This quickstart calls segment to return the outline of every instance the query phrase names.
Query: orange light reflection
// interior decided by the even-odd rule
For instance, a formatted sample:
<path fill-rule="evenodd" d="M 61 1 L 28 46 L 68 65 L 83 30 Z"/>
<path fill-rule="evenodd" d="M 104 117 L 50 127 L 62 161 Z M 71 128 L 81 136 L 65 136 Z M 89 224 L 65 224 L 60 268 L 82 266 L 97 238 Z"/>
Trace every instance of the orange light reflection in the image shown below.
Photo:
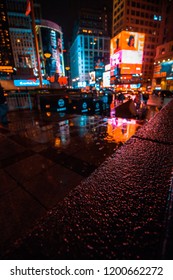
<path fill-rule="evenodd" d="M 114 142 L 118 143 L 122 142 L 123 143 L 127 141 L 130 137 L 134 135 L 137 130 L 141 125 L 136 122 L 136 120 L 129 120 L 117 118 L 110 118 L 112 119 L 108 119 L 107 130 L 107 137 L 104 138 L 104 140 L 106 140 L 110 142 Z"/>

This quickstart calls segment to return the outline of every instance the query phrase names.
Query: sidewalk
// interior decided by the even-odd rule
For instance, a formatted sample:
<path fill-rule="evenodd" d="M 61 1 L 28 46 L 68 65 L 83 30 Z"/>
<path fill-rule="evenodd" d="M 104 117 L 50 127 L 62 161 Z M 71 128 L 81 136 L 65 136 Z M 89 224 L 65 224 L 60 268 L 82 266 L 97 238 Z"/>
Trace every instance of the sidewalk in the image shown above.
<path fill-rule="evenodd" d="M 172 258 L 172 190 L 173 144 L 173 100 L 152 119 L 146 124 L 124 145 L 109 157 L 88 177 L 84 180 L 63 199 L 51 204 L 54 208 L 47 212 L 46 216 L 36 224 L 34 228 L 16 242 L 3 257 L 9 259 L 134 259 L 159 259 Z M 4 203 L 5 222 L 8 218 L 12 222 L 12 212 L 8 212 L 9 200 L 14 209 L 15 204 L 23 206 L 23 222 L 27 223 L 26 218 L 31 216 L 28 226 L 32 227 L 35 210 L 41 215 L 49 208 L 51 199 L 50 194 L 55 195 L 60 185 L 59 180 L 55 186 L 51 176 L 57 172 L 63 172 L 58 163 L 49 159 L 51 154 L 49 150 L 42 166 L 39 160 L 45 153 L 39 147 L 39 152 L 33 155 L 39 159 L 34 169 L 31 164 L 33 160 L 29 163 L 30 172 L 18 177 L 18 185 L 11 185 L 11 192 L 18 191 L 12 198 Z M 70 156 L 78 155 L 78 149 L 84 153 L 89 143 L 84 147 L 79 141 Z M 7 166 L 4 171 L 16 178 L 19 170 Z M 22 219 L 16 215 L 14 227 L 22 227 Z M 58 161 L 64 161 L 68 167 L 68 159 L 58 155 Z M 34 149 L 27 149 L 21 153 L 38 150 L 35 146 L 31 145 Z M 78 173 L 78 182 L 85 177 Z M 45 166 L 49 168 L 49 174 L 45 170 Z M 104 126 L 98 127 L 101 133 Z M 33 204 L 29 201 L 28 196 L 31 200 L 32 195 Z M 91 151 L 87 149 L 86 155 Z M 97 161 L 91 160 L 92 164 Z M 11 148 L 11 153 L 15 151 Z M 100 150 L 103 155 L 104 150 Z"/>
<path fill-rule="evenodd" d="M 0 197 L 0 250 L 1 254 L 18 238 L 19 238 L 28 230 L 53 207 L 72 189 L 93 172 L 105 159 L 109 155 L 117 148 L 117 143 L 108 143 L 104 138 L 107 128 L 106 123 L 100 116 L 90 117 L 71 115 L 61 117 L 56 114 L 37 113 L 32 111 L 20 111 L 18 112 L 10 112 L 8 115 L 9 123 L 8 127 L 0 127 L 0 176 L 1 180 Z"/>

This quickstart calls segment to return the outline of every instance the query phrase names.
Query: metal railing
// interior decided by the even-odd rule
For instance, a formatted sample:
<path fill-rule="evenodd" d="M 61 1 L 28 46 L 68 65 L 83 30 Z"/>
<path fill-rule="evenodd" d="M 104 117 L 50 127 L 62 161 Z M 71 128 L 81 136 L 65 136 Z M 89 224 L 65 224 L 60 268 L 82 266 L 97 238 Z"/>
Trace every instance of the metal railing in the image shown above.
<path fill-rule="evenodd" d="M 8 106 L 8 110 L 10 111 L 14 111 L 22 109 L 28 109 L 32 110 L 33 108 L 33 104 L 31 94 L 30 96 L 29 92 L 15 93 L 10 93 L 12 92 L 8 93 L 6 97 Z"/>

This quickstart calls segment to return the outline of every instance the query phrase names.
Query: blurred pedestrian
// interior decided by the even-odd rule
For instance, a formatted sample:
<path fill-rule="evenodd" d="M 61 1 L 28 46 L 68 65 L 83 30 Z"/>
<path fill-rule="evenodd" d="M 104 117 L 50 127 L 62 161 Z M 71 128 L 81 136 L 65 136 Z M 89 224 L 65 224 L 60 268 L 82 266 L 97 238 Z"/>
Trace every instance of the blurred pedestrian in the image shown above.
<path fill-rule="evenodd" d="M 136 105 L 136 109 L 139 109 L 140 108 L 141 100 L 141 95 L 139 91 L 136 95 L 135 100 L 134 98 L 134 102 Z"/>
<path fill-rule="evenodd" d="M 124 94 L 121 92 L 118 96 L 118 102 L 119 100 L 122 104 L 125 98 Z"/>
<path fill-rule="evenodd" d="M 2 86 L 1 85 L 0 83 L 0 121 L 2 125 L 7 125 L 8 123 L 7 116 L 8 108 L 6 98 L 4 94 L 4 90 Z"/>
<path fill-rule="evenodd" d="M 144 104 L 147 105 L 147 102 L 149 98 L 149 94 L 145 93 L 144 92 L 143 98 Z"/>

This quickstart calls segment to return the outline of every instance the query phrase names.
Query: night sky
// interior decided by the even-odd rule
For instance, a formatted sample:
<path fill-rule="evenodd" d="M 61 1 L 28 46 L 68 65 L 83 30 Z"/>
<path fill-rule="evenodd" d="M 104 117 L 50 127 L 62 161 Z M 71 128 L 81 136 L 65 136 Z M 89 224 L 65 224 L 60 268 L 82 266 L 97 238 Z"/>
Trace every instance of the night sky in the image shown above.
<path fill-rule="evenodd" d="M 42 17 L 45 19 L 50 20 L 56 23 L 62 27 L 62 28 L 65 44 L 71 39 L 72 31 L 74 23 L 74 22 L 77 17 L 78 10 L 82 7 L 89 8 L 101 8 L 105 5 L 112 7 L 112 4 L 113 0 L 41 0 L 42 13 Z"/>

